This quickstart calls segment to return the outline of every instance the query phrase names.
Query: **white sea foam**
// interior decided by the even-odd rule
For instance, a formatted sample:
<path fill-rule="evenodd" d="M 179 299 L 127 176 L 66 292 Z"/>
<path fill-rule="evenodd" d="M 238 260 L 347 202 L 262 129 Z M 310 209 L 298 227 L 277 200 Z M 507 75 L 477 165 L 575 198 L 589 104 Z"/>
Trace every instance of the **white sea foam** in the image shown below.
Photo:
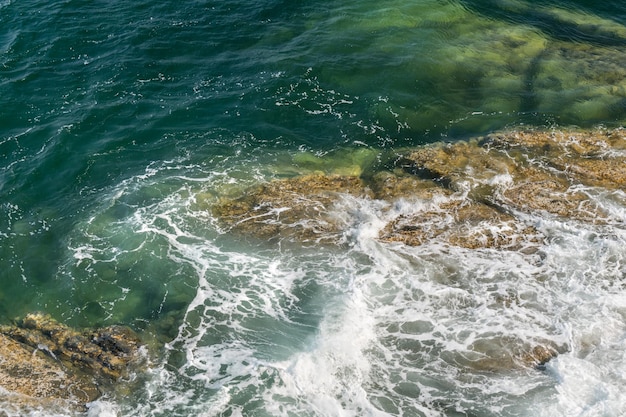
<path fill-rule="evenodd" d="M 626 414 L 626 394 L 622 388 L 626 382 L 624 378 L 624 348 L 626 347 L 623 342 L 603 353 L 599 364 L 592 360 L 577 358 L 569 354 L 563 355 L 552 362 L 549 366 L 549 371 L 553 373 L 556 380 L 556 401 L 547 405 L 540 415 L 545 416 L 561 415 L 565 416 L 598 417 L 618 417 Z"/>
<path fill-rule="evenodd" d="M 118 407 L 114 404 L 106 401 L 95 401 L 87 404 L 88 411 L 87 412 L 87 417 L 119 417 L 119 411 Z"/>

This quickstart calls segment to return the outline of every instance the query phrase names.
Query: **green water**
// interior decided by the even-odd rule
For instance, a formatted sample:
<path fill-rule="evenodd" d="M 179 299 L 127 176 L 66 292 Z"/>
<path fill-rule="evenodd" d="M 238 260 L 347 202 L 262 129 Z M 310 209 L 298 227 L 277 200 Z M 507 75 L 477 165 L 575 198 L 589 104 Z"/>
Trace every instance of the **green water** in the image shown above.
<path fill-rule="evenodd" d="M 0 0 L 0 322 L 40 309 L 76 327 L 123 323 L 152 339 L 164 369 L 180 369 L 181 380 L 140 389 L 131 402 L 151 391 L 154 407 L 129 405 L 114 396 L 122 415 L 238 415 L 292 415 L 290 405 L 302 403 L 302 415 L 339 415 L 290 394 L 274 394 L 275 407 L 258 405 L 259 392 L 280 376 L 266 374 L 254 390 L 234 387 L 229 405 L 201 414 L 199 404 L 210 403 L 224 386 L 239 387 L 243 375 L 223 369 L 207 384 L 192 376 L 206 368 L 190 362 L 189 350 L 241 345 L 248 365 L 256 360 L 283 360 L 309 348 L 348 290 L 373 269 L 371 254 L 338 253 L 333 249 L 275 248 L 223 234 L 208 210 L 220 196 L 232 196 L 259 182 L 315 171 L 361 174 L 383 168 L 386 157 L 398 149 L 443 140 L 456 140 L 514 127 L 621 126 L 626 118 L 626 7 L 621 2 L 561 1 L 388 0 L 380 1 L 243 1 L 133 2 L 68 0 L 56 2 Z M 410 389 L 397 399 L 372 386 L 365 389 L 382 415 L 472 415 L 466 405 L 419 408 L 412 403 Z M 358 415 L 364 410 L 349 406 L 358 393 L 346 393 L 344 415 Z M 483 415 L 516 415 L 514 411 L 489 408 Z M 466 395 L 481 398 L 481 393 L 470 390 Z"/>

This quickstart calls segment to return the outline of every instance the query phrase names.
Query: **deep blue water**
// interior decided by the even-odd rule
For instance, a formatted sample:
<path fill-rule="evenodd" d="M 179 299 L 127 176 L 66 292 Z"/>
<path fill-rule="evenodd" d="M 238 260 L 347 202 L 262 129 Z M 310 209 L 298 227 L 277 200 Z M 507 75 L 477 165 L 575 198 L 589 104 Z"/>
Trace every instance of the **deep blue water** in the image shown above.
<path fill-rule="evenodd" d="M 324 325 L 354 301 L 360 322 L 384 323 L 384 308 L 351 292 L 380 265 L 369 253 L 310 252 L 296 248 L 287 255 L 281 250 L 253 247 L 222 235 L 206 208 L 221 195 L 232 195 L 257 182 L 301 172 L 301 155 L 315 155 L 322 170 L 367 163 L 378 153 L 443 140 L 457 140 L 517 126 L 562 127 L 622 126 L 626 118 L 626 4 L 618 1 L 429 0 L 337 1 L 235 1 L 135 2 L 71 0 L 53 2 L 0 0 L 0 321 L 7 322 L 32 310 L 42 310 L 75 326 L 123 323 L 170 345 L 157 354 L 157 371 L 129 400 L 123 394 L 93 408 L 92 413 L 128 415 L 464 415 L 497 416 L 532 415 L 535 391 L 550 392 L 536 401 L 544 405 L 560 391 L 548 382 L 531 380 L 531 394 L 501 398 L 484 388 L 496 383 L 476 376 L 476 386 L 440 380 L 416 392 L 372 383 L 366 370 L 382 375 L 380 357 L 363 354 L 337 377 L 328 360 L 320 365 L 314 351 L 339 363 L 351 355 L 332 354 L 343 328 Z M 289 383 L 282 373 L 309 367 L 338 378 L 314 387 L 314 377 Z M 602 412 L 576 415 L 618 415 L 625 407 L 615 400 Z M 448 405 L 442 403 L 440 392 L 452 392 Z M 354 348 L 366 353 L 375 339 Z M 350 387 L 364 378 L 363 393 Z M 227 302 L 249 306 L 230 309 Z"/>

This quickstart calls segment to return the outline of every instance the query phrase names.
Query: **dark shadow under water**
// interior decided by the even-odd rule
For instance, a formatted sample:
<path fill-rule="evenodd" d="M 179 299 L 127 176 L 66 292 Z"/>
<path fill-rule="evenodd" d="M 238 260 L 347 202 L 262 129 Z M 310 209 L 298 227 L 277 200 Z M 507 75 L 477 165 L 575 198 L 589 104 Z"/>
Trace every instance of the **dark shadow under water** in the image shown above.
<path fill-rule="evenodd" d="M 468 0 L 460 0 L 461 4 L 470 11 L 492 19 L 532 26 L 549 36 L 558 40 L 591 44 L 596 46 L 613 47 L 626 46 L 626 38 L 599 26 L 593 23 L 585 24 L 579 24 L 568 20 L 553 11 L 543 8 L 535 2 L 526 2 L 512 3 L 499 0 L 484 1 Z M 623 3 L 609 2 L 596 3 L 580 1 L 575 2 L 569 1 L 560 1 L 556 2 L 542 2 L 546 6 L 558 7 L 564 10 L 571 10 L 584 14 L 596 15 L 622 24 L 625 20 Z"/>

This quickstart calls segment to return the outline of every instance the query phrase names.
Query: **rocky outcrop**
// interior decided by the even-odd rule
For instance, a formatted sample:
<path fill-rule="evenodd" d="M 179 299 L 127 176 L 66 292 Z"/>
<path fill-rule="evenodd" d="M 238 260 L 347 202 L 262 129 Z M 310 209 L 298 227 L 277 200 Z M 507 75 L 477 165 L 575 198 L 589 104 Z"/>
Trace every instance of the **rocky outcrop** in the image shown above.
<path fill-rule="evenodd" d="M 418 246 L 437 238 L 452 245 L 471 249 L 486 248 L 509 249 L 513 250 L 528 249 L 532 251 L 543 239 L 541 235 L 534 227 L 526 225 L 507 214 L 499 211 L 492 207 L 464 199 L 453 199 L 440 203 L 431 204 L 428 209 L 411 215 L 400 215 L 392 221 L 381 231 L 380 240 L 386 242 L 400 242 L 410 246 Z"/>
<path fill-rule="evenodd" d="M 363 173 L 359 176 L 313 174 L 275 181 L 256 187 L 237 199 L 222 199 L 214 208 L 214 213 L 230 231 L 269 240 L 287 238 L 304 242 L 337 243 L 342 232 L 352 225 L 331 212 L 343 196 L 348 195 L 388 202 L 384 215 L 389 221 L 380 231 L 379 240 L 416 246 L 435 240 L 469 249 L 490 248 L 533 252 L 543 242 L 543 235 L 531 224 L 525 224 L 522 213 L 539 213 L 561 219 L 592 223 L 612 222 L 609 215 L 588 193 L 585 187 L 600 187 L 608 189 L 624 189 L 626 185 L 626 137 L 623 130 L 571 131 L 562 132 L 529 130 L 497 133 L 465 141 L 434 144 L 404 151 L 392 164 L 391 170 Z M 412 209 L 394 211 L 395 203 L 405 201 Z"/>
<path fill-rule="evenodd" d="M 377 198 L 389 201 L 401 199 L 420 202 L 419 209 L 409 214 L 400 214 L 392 219 L 380 232 L 379 239 L 385 242 L 399 242 L 411 246 L 417 246 L 437 238 L 451 245 L 472 249 L 483 248 L 492 248 L 518 250 L 522 249 L 533 250 L 542 240 L 541 234 L 533 227 L 525 224 L 505 212 L 483 202 L 470 199 L 466 195 L 444 187 L 432 180 L 395 173 L 384 172 L 376 174 L 373 178 L 371 186 Z"/>
<path fill-rule="evenodd" d="M 342 194 L 361 196 L 371 196 L 371 193 L 360 178 L 353 176 L 313 174 L 305 176 L 271 182 L 247 191 L 245 195 L 236 199 L 223 199 L 213 208 L 214 212 L 230 230 L 264 239 L 294 239 L 304 242 L 327 243 L 336 241 L 341 230 L 340 221 L 329 214 L 330 209 Z"/>
<path fill-rule="evenodd" d="M 120 326 L 110 326 L 98 329 L 79 331 L 59 323 L 47 315 L 40 313 L 32 313 L 19 320 L 13 326 L 0 326 L 0 386 L 8 391 L 25 398 L 24 402 L 63 401 L 78 407 L 99 397 L 103 390 L 119 379 L 128 375 L 129 370 L 139 361 L 140 340 L 130 329 Z"/>
<path fill-rule="evenodd" d="M 378 228 L 377 240 L 386 244 L 416 246 L 436 243 L 470 249 L 511 250 L 526 254 L 533 254 L 546 242 L 537 219 L 548 219 L 563 222 L 600 224 L 624 221 L 619 215 L 611 214 L 611 206 L 596 196 L 626 190 L 626 132 L 622 130 L 570 131 L 541 131 L 529 130 L 496 133 L 466 141 L 433 144 L 402 151 L 378 172 L 363 172 L 358 175 L 305 175 L 271 182 L 248 191 L 244 196 L 234 199 L 221 199 L 213 212 L 230 231 L 269 240 L 284 238 L 330 244 L 337 243 L 342 232 L 353 227 L 369 215 L 352 215 L 352 206 L 364 203 L 368 210 L 378 210 L 376 221 L 371 224 Z M 443 359 L 479 372 L 506 372 L 516 369 L 543 369 L 545 364 L 568 348 L 546 340 L 526 340 L 515 337 L 488 336 L 473 341 L 462 355 L 445 351 L 440 354 Z M 510 308 L 519 300 L 506 296 L 496 301 L 504 308 Z"/>
<path fill-rule="evenodd" d="M 97 383 L 85 375 L 70 371 L 44 349 L 34 349 L 18 342 L 0 333 L 0 386 L 15 395 L 16 400 L 28 405 L 50 402 L 66 403 L 70 406 L 77 407 L 81 404 L 85 404 L 96 399 L 101 393 Z"/>
<path fill-rule="evenodd" d="M 551 132 L 533 131 L 518 131 L 492 134 L 486 137 L 487 144 L 507 152 L 531 157 L 560 172 L 571 182 L 611 189 L 626 189 L 626 179 L 626 133 L 623 129 L 609 130 L 599 130 L 593 131 L 555 131 Z"/>
<path fill-rule="evenodd" d="M 546 158 L 549 162 L 544 161 L 541 157 L 548 144 L 539 142 L 539 138 L 549 139 L 551 135 L 547 133 L 532 135 L 537 148 L 516 149 L 513 153 L 510 147 L 513 141 L 507 142 L 508 138 L 514 139 L 517 133 L 501 134 L 494 141 L 490 136 L 487 140 L 483 138 L 465 142 L 432 145 L 412 151 L 400 158 L 399 163 L 403 168 L 418 175 L 434 178 L 454 190 L 467 190 L 472 198 L 508 209 L 524 211 L 541 211 L 562 217 L 591 222 L 602 222 L 607 215 L 586 194 L 573 187 L 576 183 L 563 171 L 555 170 L 556 158 Z"/>

